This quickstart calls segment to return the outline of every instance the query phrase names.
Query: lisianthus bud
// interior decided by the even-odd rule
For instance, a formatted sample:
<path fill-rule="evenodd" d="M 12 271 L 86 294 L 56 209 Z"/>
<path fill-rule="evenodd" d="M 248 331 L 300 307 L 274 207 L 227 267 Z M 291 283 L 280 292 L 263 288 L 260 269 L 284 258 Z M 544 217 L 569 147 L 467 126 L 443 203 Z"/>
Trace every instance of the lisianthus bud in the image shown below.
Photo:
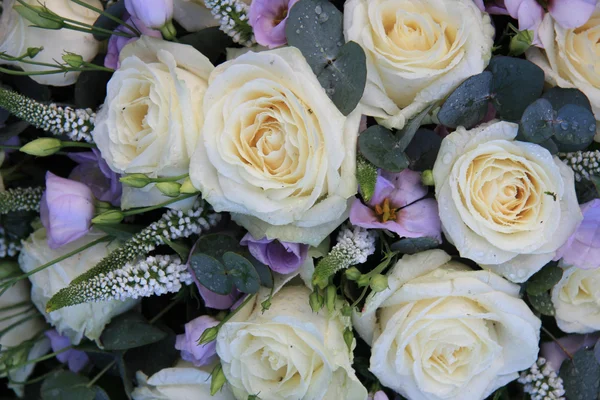
<path fill-rule="evenodd" d="M 346 317 L 348 317 L 352 316 L 353 311 L 353 307 L 352 307 L 348 305 L 344 305 L 344 306 L 342 309 L 342 315 Z"/>
<path fill-rule="evenodd" d="M 345 271 L 346 278 L 352 281 L 355 281 L 359 279 L 362 275 L 362 273 L 355 267 L 351 267 Z"/>
<path fill-rule="evenodd" d="M 118 210 L 110 210 L 99 215 L 92 219 L 92 223 L 97 224 L 118 224 L 125 218 L 122 212 Z"/>
<path fill-rule="evenodd" d="M 161 182 L 156 184 L 156 188 L 162 193 L 167 196 L 172 197 L 176 197 L 180 195 L 180 192 L 181 184 L 180 184 L 176 182 Z"/>
<path fill-rule="evenodd" d="M 25 19 L 39 27 L 47 29 L 58 30 L 64 27 L 64 21 L 59 17 L 42 6 L 32 6 L 16 5 L 12 8 Z"/>
<path fill-rule="evenodd" d="M 345 342 L 348 347 L 349 350 L 352 350 L 352 345 L 354 340 L 354 336 L 351 328 L 347 328 L 344 330 L 343 337 Z"/>
<path fill-rule="evenodd" d="M 378 275 L 373 276 L 371 280 L 370 285 L 371 289 L 376 292 L 380 292 L 388 288 L 388 277 L 380 274 L 376 274 Z"/>
<path fill-rule="evenodd" d="M 33 58 L 39 54 L 43 49 L 43 47 L 29 47 L 27 50 L 27 55 L 29 58 Z"/>
<path fill-rule="evenodd" d="M 193 185 L 189 177 L 187 177 L 181 185 L 180 189 L 180 193 L 183 194 L 191 194 L 200 192 L 193 186 Z"/>
<path fill-rule="evenodd" d="M 309 297 L 309 303 L 313 312 L 319 312 L 323 306 L 324 304 L 324 299 L 322 295 L 318 293 L 318 291 L 314 290 Z"/>
<path fill-rule="evenodd" d="M 96 213 L 101 214 L 109 211 L 112 210 L 112 206 L 110 203 L 106 202 L 103 201 L 95 200 L 94 204 Z"/>
<path fill-rule="evenodd" d="M 83 66 L 84 62 L 83 57 L 80 55 L 73 53 L 67 53 L 62 56 L 63 61 L 70 66 L 74 68 L 79 68 Z"/>
<path fill-rule="evenodd" d="M 223 386 L 226 382 L 226 378 L 223 372 L 221 364 L 220 364 L 216 366 L 211 375 L 211 396 L 214 396 Z"/>
<path fill-rule="evenodd" d="M 198 341 L 198 345 L 203 345 L 211 342 L 215 340 L 217 336 L 219 330 L 219 326 L 214 326 L 204 330 L 204 331 Z"/>
<path fill-rule="evenodd" d="M 136 173 L 134 174 L 127 175 L 120 178 L 120 182 L 128 186 L 136 188 L 142 188 L 146 186 L 153 181 L 145 175 L 140 173 Z"/>
<path fill-rule="evenodd" d="M 48 156 L 53 154 L 57 152 L 61 149 L 61 140 L 54 138 L 40 138 L 28 143 L 20 148 L 20 151 L 32 155 L 42 157 Z"/>
<path fill-rule="evenodd" d="M 524 53 L 532 44 L 534 37 L 534 31 L 530 30 L 520 30 L 516 35 L 512 37 L 509 46 L 510 54 L 514 56 L 518 56 Z"/>
<path fill-rule="evenodd" d="M 371 278 L 369 275 L 361 275 L 357 280 L 357 285 L 360 287 L 364 287 L 369 285 Z"/>
<path fill-rule="evenodd" d="M 327 287 L 325 297 L 325 302 L 327 309 L 329 313 L 333 313 L 335 309 L 335 305 L 337 296 L 337 288 L 333 285 L 331 285 Z"/>
<path fill-rule="evenodd" d="M 434 186 L 434 182 L 432 170 L 424 170 L 421 176 L 421 181 L 423 185 L 428 186 Z"/>

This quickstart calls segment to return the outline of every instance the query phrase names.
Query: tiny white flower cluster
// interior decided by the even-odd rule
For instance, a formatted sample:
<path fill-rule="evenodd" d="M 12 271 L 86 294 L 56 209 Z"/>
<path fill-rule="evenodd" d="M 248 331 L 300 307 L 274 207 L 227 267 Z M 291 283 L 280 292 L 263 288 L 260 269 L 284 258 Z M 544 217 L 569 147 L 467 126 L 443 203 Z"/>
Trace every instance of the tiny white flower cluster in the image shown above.
<path fill-rule="evenodd" d="M 248 47 L 254 45 L 255 41 L 252 29 L 248 21 L 248 6 L 239 0 L 205 0 L 205 5 L 211 12 L 214 17 L 220 21 L 220 29 L 234 40 L 235 42 Z"/>
<path fill-rule="evenodd" d="M 22 247 L 18 240 L 13 240 L 7 236 L 3 227 L 0 227 L 0 258 L 13 257 L 17 255 L 20 251 Z"/>
<path fill-rule="evenodd" d="M 182 284 L 189 285 L 194 281 L 186 266 L 177 256 L 159 255 L 141 260 L 135 263 L 127 263 L 124 267 L 106 274 L 102 273 L 87 281 L 77 285 L 77 296 L 81 297 L 82 302 L 93 302 L 113 300 L 123 301 L 130 298 L 134 299 L 177 292 L 181 289 Z"/>
<path fill-rule="evenodd" d="M 524 385 L 524 391 L 530 395 L 532 400 L 565 400 L 564 394 L 563 381 L 556 373 L 544 358 L 540 357 L 534 365 L 529 369 L 522 372 L 518 380 L 518 382 Z"/>
<path fill-rule="evenodd" d="M 363 228 L 351 225 L 342 227 L 338 235 L 338 242 L 326 256 L 318 263 L 313 276 L 313 283 L 321 286 L 325 285 L 329 278 L 339 271 L 354 265 L 366 262 L 368 256 L 375 252 L 375 237 L 374 233 Z"/>
<path fill-rule="evenodd" d="M 39 211 L 42 196 L 44 189 L 41 187 L 32 187 L 28 188 L 12 188 L 0 193 L 0 214 L 5 214 L 17 211 Z"/>
<path fill-rule="evenodd" d="M 589 180 L 592 175 L 600 176 L 600 151 L 596 150 L 597 151 L 581 151 L 566 153 L 558 153 L 559 157 L 570 167 L 573 169 L 576 181 L 579 182 L 584 179 Z"/>
<path fill-rule="evenodd" d="M 55 104 L 46 105 L 12 91 L 0 87 L 0 106 L 4 108 L 16 116 L 30 123 L 38 128 L 56 135 L 65 135 L 74 141 L 80 141 L 93 142 L 91 133 L 94 128 L 96 114 L 90 109 L 73 109 L 69 107 L 62 107 Z"/>

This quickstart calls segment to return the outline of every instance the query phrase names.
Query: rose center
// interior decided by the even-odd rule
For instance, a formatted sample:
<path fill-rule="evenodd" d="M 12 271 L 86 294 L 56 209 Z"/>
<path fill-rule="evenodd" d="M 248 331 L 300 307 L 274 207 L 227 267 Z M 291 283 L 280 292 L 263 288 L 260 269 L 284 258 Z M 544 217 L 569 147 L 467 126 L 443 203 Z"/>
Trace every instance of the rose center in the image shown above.
<path fill-rule="evenodd" d="M 381 222 L 386 222 L 390 220 L 396 220 L 397 216 L 396 213 L 397 209 L 390 206 L 389 198 L 385 198 L 382 203 L 375 206 L 375 214 L 379 217 Z"/>

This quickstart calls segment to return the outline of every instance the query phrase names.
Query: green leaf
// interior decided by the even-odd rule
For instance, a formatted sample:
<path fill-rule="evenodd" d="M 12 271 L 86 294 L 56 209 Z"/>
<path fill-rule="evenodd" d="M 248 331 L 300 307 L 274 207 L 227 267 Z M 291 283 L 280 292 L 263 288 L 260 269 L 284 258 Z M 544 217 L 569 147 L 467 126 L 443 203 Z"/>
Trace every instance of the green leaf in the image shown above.
<path fill-rule="evenodd" d="M 328 95 L 343 114 L 347 115 L 356 107 L 362 96 L 366 82 L 366 55 L 360 46 L 353 42 L 345 43 L 343 32 L 343 17 L 341 12 L 327 0 L 301 0 L 291 8 L 286 25 L 286 36 L 289 45 L 298 48 L 302 53 Z"/>
<path fill-rule="evenodd" d="M 417 131 L 420 127 L 424 119 L 430 112 L 436 104 L 435 103 L 430 105 L 423 110 L 416 116 L 407 122 L 407 123 L 402 130 L 398 132 L 396 136 L 399 138 L 398 143 L 398 147 L 404 152 L 412 141 Z"/>
<path fill-rule="evenodd" d="M 40 393 L 42 400 L 94 400 L 95 396 L 95 390 L 86 386 L 89 382 L 88 378 L 84 376 L 81 376 L 69 371 L 60 371 L 51 375 L 45 379 L 42 385 Z"/>
<path fill-rule="evenodd" d="M 127 369 L 128 376 L 135 376 L 137 371 L 143 371 L 146 375 L 151 376 L 163 369 L 171 367 L 177 360 L 180 356 L 180 352 L 175 347 L 176 336 L 174 332 L 169 332 L 167 337 L 154 343 L 128 350 L 123 357 L 124 363 Z"/>
<path fill-rule="evenodd" d="M 538 144 L 548 150 L 553 155 L 558 153 L 560 151 L 559 150 L 554 140 L 553 139 L 550 139 Z"/>
<path fill-rule="evenodd" d="M 256 293 L 260 288 L 260 278 L 253 265 L 253 264 L 244 257 L 236 253 L 230 252 L 226 252 L 223 256 L 223 261 L 227 269 L 227 273 L 231 278 L 233 283 L 240 292 L 247 293 Z"/>
<path fill-rule="evenodd" d="M 570 400 L 597 400 L 600 388 L 600 367 L 594 355 L 594 351 L 583 349 L 578 351 L 573 355 L 573 359 L 566 359 L 561 366 L 559 375 L 563 380 L 563 384 L 565 391 L 566 398 Z"/>
<path fill-rule="evenodd" d="M 519 139 L 530 142 L 539 144 L 544 142 L 551 138 L 554 134 L 553 126 L 554 116 L 554 111 L 550 102 L 544 98 L 540 98 L 529 105 L 523 113 L 519 127 Z"/>
<path fill-rule="evenodd" d="M 226 34 L 217 27 L 208 27 L 197 32 L 186 35 L 178 39 L 180 43 L 190 45 L 207 57 L 212 63 L 216 65 L 220 58 L 225 54 L 226 48 L 233 47 L 234 43 L 231 37 Z"/>
<path fill-rule="evenodd" d="M 494 56 L 490 63 L 488 69 L 493 75 L 492 84 L 492 98 L 494 106 L 503 119 L 514 121 L 519 121 L 526 107 L 541 96 L 544 84 L 544 72 L 536 65 L 526 60 L 511 57 L 501 56 Z"/>
<path fill-rule="evenodd" d="M 596 120 L 592 112 L 585 108 L 577 105 L 568 104 L 559 109 L 557 115 L 554 125 L 554 139 L 557 144 L 560 151 L 568 152 L 582 150 L 586 149 L 593 141 L 596 130 Z"/>
<path fill-rule="evenodd" d="M 194 252 L 203 253 L 211 256 L 216 259 L 220 260 L 224 253 L 230 251 L 238 252 L 242 250 L 242 247 L 237 239 L 229 235 L 223 234 L 210 234 L 201 237 L 196 243 Z"/>
<path fill-rule="evenodd" d="M 211 291 L 218 294 L 225 295 L 229 294 L 233 288 L 233 282 L 228 274 L 225 266 L 216 258 L 206 254 L 198 253 L 197 248 L 191 256 L 189 261 L 191 267 L 194 272 L 196 277 L 201 284 Z"/>
<path fill-rule="evenodd" d="M 103 332 L 100 339 L 103 344 L 105 350 L 124 350 L 142 346 L 162 340 L 167 336 L 167 333 L 147 322 L 139 313 L 133 312 L 128 312 L 113 319 Z"/>
<path fill-rule="evenodd" d="M 253 265 L 260 279 L 260 285 L 267 288 L 272 288 L 274 284 L 273 273 L 271 269 L 266 265 L 255 259 L 252 255 L 248 254 L 248 259 Z"/>
<path fill-rule="evenodd" d="M 399 147 L 398 142 L 391 131 L 379 125 L 375 125 L 370 127 L 359 135 L 359 148 L 364 157 L 374 165 L 390 172 L 400 172 L 409 166 L 409 161 L 405 153 Z"/>
<path fill-rule="evenodd" d="M 584 93 L 577 89 L 571 88 L 567 88 L 553 87 L 544 93 L 542 97 L 550 102 L 555 110 L 558 110 L 568 104 L 578 105 L 592 111 L 592 108 L 589 100 Z"/>
<path fill-rule="evenodd" d="M 106 233 L 112 237 L 118 240 L 123 241 L 127 241 L 137 233 L 141 231 L 145 227 L 140 225 L 120 224 L 95 224 L 94 227 Z"/>
<path fill-rule="evenodd" d="M 355 109 L 363 95 L 367 77 L 366 56 L 363 49 L 356 43 L 351 41 L 342 46 L 338 54 L 323 70 L 317 77 L 323 88 L 343 115 L 348 115 Z"/>
<path fill-rule="evenodd" d="M 93 25 L 94 27 L 106 29 L 112 31 L 116 29 L 120 24 L 103 15 L 100 15 Z M 119 0 L 106 9 L 105 12 L 115 17 L 122 19 L 123 15 L 126 12 L 124 0 Z M 94 38 L 99 41 L 103 41 L 109 36 L 105 33 L 94 33 Z M 128 29 L 127 33 L 131 33 Z"/>
<path fill-rule="evenodd" d="M 357 159 L 357 171 L 356 175 L 360 190 L 362 196 L 367 203 L 370 200 L 374 193 L 378 172 L 376 167 L 365 159 L 359 156 Z"/>
<path fill-rule="evenodd" d="M 544 292 L 538 295 L 532 295 L 528 294 L 528 298 L 533 308 L 543 315 L 551 316 L 555 316 L 555 310 L 549 294 L 548 292 Z"/>
<path fill-rule="evenodd" d="M 173 250 L 178 254 L 181 259 L 183 263 L 186 263 L 190 254 L 190 248 L 183 242 L 181 240 L 173 241 L 163 237 L 163 241 Z"/>
<path fill-rule="evenodd" d="M 481 121 L 487 112 L 491 93 L 492 73 L 487 70 L 477 75 L 472 76 L 462 83 L 448 98 L 441 107 L 437 117 L 441 124 L 453 128 L 463 126 L 468 129 L 471 128 Z"/>
<path fill-rule="evenodd" d="M 438 247 L 440 243 L 437 239 L 428 237 L 421 237 L 419 238 L 405 238 L 400 240 L 396 242 L 391 245 L 391 250 L 396 251 L 402 254 L 415 254 L 423 251 L 432 249 Z"/>
<path fill-rule="evenodd" d="M 544 267 L 528 279 L 526 289 L 527 293 L 533 296 L 538 296 L 546 292 L 555 286 L 560 280 L 563 274 L 563 270 L 557 266 L 557 262 L 551 262 Z"/>
<path fill-rule="evenodd" d="M 441 145 L 442 138 L 432 130 L 422 128 L 418 130 L 410 144 L 406 150 L 406 154 L 410 160 L 409 169 L 416 171 L 424 171 L 433 168 Z"/>
<path fill-rule="evenodd" d="M 95 391 L 95 395 L 94 400 L 110 400 L 110 398 L 109 396 L 104 389 L 98 386 L 94 386 L 93 389 Z"/>

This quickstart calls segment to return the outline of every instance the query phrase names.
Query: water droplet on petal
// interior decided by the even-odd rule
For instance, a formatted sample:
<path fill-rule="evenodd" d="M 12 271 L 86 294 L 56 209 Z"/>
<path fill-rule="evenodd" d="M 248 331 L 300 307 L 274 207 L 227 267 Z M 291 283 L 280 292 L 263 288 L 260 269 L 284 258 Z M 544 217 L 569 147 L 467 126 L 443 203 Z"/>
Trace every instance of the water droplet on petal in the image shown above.
<path fill-rule="evenodd" d="M 596 130 L 596 126 L 593 124 L 591 124 L 588 129 L 590 132 L 594 132 Z"/>
<path fill-rule="evenodd" d="M 322 12 L 322 7 L 319 5 L 318 4 L 315 8 L 315 13 L 317 14 L 321 14 Z"/>
<path fill-rule="evenodd" d="M 322 23 L 326 22 L 329 18 L 329 15 L 326 13 L 321 13 L 318 17 L 319 22 Z"/>
<path fill-rule="evenodd" d="M 443 156 L 442 161 L 445 164 L 449 164 L 452 160 L 452 154 L 448 153 Z"/>
<path fill-rule="evenodd" d="M 561 121 L 560 126 L 563 130 L 567 130 L 569 128 L 569 124 L 566 122 L 562 122 Z"/>

